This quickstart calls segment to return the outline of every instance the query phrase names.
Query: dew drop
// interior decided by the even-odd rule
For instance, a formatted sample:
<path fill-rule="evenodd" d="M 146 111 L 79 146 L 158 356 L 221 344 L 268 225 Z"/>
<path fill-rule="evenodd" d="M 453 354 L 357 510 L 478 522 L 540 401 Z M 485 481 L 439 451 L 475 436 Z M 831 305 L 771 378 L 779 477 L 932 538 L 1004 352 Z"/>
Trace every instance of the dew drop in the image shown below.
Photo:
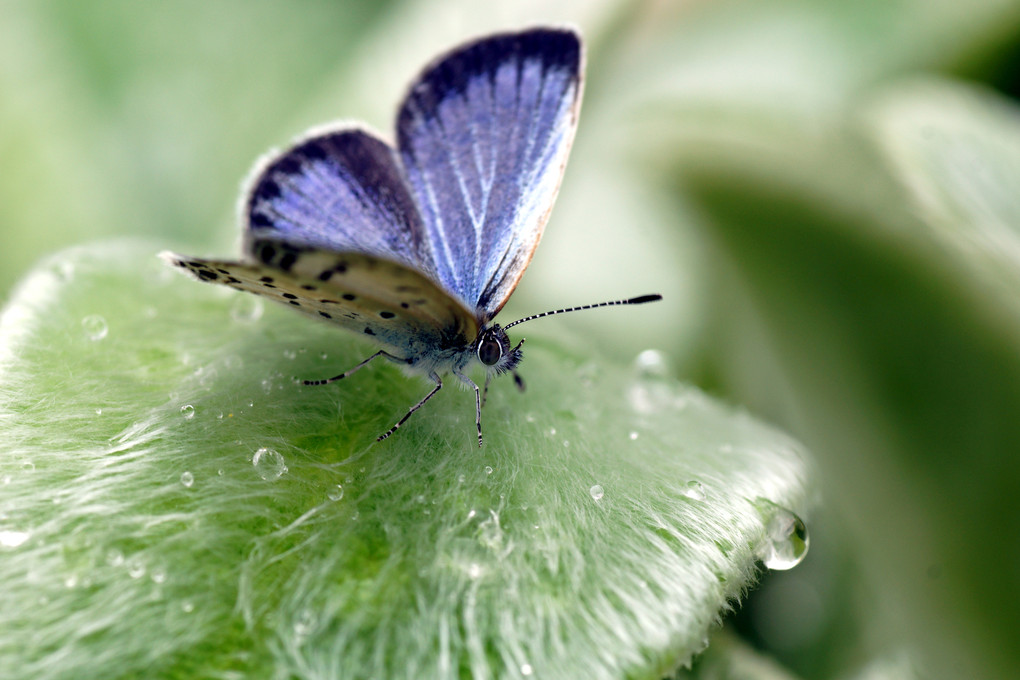
<path fill-rule="evenodd" d="M 794 513 L 769 501 L 763 500 L 758 504 L 767 516 L 765 524 L 766 536 L 756 555 L 767 568 L 775 570 L 786 570 L 794 567 L 801 562 L 807 553 L 809 545 L 808 531 L 803 521 Z"/>
<path fill-rule="evenodd" d="M 590 487 L 589 493 L 594 500 L 598 501 L 602 499 L 604 495 L 604 488 L 600 485 L 597 484 Z"/>
<path fill-rule="evenodd" d="M 283 351 L 283 356 L 287 359 L 292 360 L 297 357 L 297 351 L 288 349 Z"/>
<path fill-rule="evenodd" d="M 108 332 L 108 328 L 106 320 L 101 315 L 90 315 L 83 318 L 81 322 L 83 328 L 88 339 L 94 341 L 99 341 L 105 338 Z"/>
<path fill-rule="evenodd" d="M 328 491 L 327 496 L 331 501 L 338 501 L 342 499 L 344 494 L 344 490 L 341 484 L 338 483 Z"/>
<path fill-rule="evenodd" d="M 30 472 L 35 470 L 35 464 L 31 461 L 24 461 L 21 465 L 22 470 L 25 471 Z"/>
<path fill-rule="evenodd" d="M 190 471 L 186 471 L 181 474 L 180 478 L 181 484 L 187 488 L 189 488 L 193 485 L 195 480 L 193 475 Z"/>
<path fill-rule="evenodd" d="M 285 461 L 283 456 L 273 449 L 264 447 L 257 450 L 253 456 L 252 463 L 255 468 L 262 479 L 266 481 L 275 481 L 288 471 Z"/>
<path fill-rule="evenodd" d="M 520 666 L 521 675 L 526 676 L 531 676 L 533 673 L 533 668 L 529 663 L 525 663 Z"/>
<path fill-rule="evenodd" d="M 0 547 L 9 548 L 14 548 L 18 547 L 24 543 L 29 539 L 30 535 L 28 532 L 7 530 L 0 531 Z"/>
<path fill-rule="evenodd" d="M 193 418 L 195 414 L 195 409 L 193 405 L 187 404 L 180 408 L 180 412 L 185 419 L 189 420 Z"/>
<path fill-rule="evenodd" d="M 235 321 L 243 323 L 252 323 L 259 320 L 263 313 L 263 301 L 254 295 L 243 295 L 241 296 L 236 296 L 232 304 L 230 312 L 231 316 Z"/>
<path fill-rule="evenodd" d="M 144 563 L 138 559 L 133 559 L 128 566 L 128 574 L 131 578 L 136 579 L 140 578 L 145 574 L 146 570 Z"/>
<path fill-rule="evenodd" d="M 682 488 L 681 493 L 688 498 L 698 501 L 704 501 L 706 498 L 706 492 L 704 486 L 699 481 L 694 480 L 690 481 Z"/>
<path fill-rule="evenodd" d="M 114 567 L 118 567 L 122 565 L 124 561 L 124 556 L 119 550 L 113 549 L 108 552 L 106 556 L 106 560 L 107 564 Z"/>
<path fill-rule="evenodd" d="M 648 349 L 639 353 L 634 362 L 634 367 L 639 376 L 643 378 L 662 378 L 667 377 L 670 373 L 670 367 L 669 362 L 664 354 L 658 350 Z"/>
<path fill-rule="evenodd" d="M 631 441 L 637 440 L 639 437 L 639 433 L 635 431 L 631 431 L 628 436 Z"/>
<path fill-rule="evenodd" d="M 484 468 L 486 475 L 491 475 L 493 472 L 493 468 L 490 466 L 486 465 Z"/>
<path fill-rule="evenodd" d="M 471 563 L 468 568 L 468 576 L 472 579 L 478 579 L 481 575 L 482 571 L 481 566 L 477 563 Z"/>
<path fill-rule="evenodd" d="M 302 608 L 297 614 L 293 626 L 295 634 L 299 636 L 307 636 L 314 630 L 317 622 L 315 614 L 310 608 Z"/>
<path fill-rule="evenodd" d="M 165 582 L 167 578 L 167 573 L 165 569 L 159 568 L 155 568 L 150 574 L 150 578 L 154 583 L 161 584 Z"/>
<path fill-rule="evenodd" d="M 103 413 L 103 409 L 101 408 L 96 408 L 95 410 L 95 414 L 98 416 L 102 415 Z"/>
<path fill-rule="evenodd" d="M 185 613 L 190 613 L 194 611 L 194 606 L 193 602 L 186 600 L 181 605 L 182 611 Z"/>

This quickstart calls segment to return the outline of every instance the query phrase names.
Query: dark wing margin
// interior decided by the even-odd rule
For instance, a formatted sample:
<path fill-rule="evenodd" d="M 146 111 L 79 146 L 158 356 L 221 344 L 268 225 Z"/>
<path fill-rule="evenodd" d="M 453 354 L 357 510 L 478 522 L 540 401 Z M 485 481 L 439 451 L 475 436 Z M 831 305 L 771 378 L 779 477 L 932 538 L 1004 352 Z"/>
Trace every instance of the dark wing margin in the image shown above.
<path fill-rule="evenodd" d="M 254 257 L 253 245 L 262 240 L 284 241 L 299 246 L 337 252 L 356 252 L 387 258 L 430 274 L 433 270 L 420 215 L 405 181 L 395 152 L 390 145 L 367 130 L 347 125 L 314 131 L 284 151 L 272 154 L 258 164 L 252 174 L 241 207 L 244 232 L 244 250 L 249 257 Z"/>
<path fill-rule="evenodd" d="M 460 47 L 432 62 L 413 83 L 400 109 L 397 122 L 398 148 L 410 187 L 419 208 L 437 281 L 474 308 L 482 320 L 491 319 L 505 304 L 534 253 L 557 194 L 576 127 L 582 87 L 583 53 L 579 35 L 573 30 L 544 28 L 490 36 Z"/>

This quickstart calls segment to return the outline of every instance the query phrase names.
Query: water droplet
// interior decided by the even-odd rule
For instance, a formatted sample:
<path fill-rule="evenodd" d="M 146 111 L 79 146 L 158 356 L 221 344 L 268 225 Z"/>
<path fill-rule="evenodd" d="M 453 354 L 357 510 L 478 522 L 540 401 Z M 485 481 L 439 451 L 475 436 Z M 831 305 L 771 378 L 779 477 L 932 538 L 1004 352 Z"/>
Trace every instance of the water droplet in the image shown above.
<path fill-rule="evenodd" d="M 328 354 L 325 352 L 321 352 L 319 355 L 319 356 L 321 360 L 325 360 L 328 359 Z"/>
<path fill-rule="evenodd" d="M 113 549 L 107 553 L 106 557 L 106 561 L 108 565 L 115 567 L 122 565 L 124 561 L 124 556 L 119 550 Z"/>
<path fill-rule="evenodd" d="M 341 484 L 338 483 L 328 491 L 327 496 L 330 500 L 334 501 L 338 501 L 342 499 L 344 494 L 344 490 Z"/>
<path fill-rule="evenodd" d="M 474 518 L 477 514 L 476 510 L 475 509 L 471 509 L 467 515 L 467 519 L 470 520 Z"/>
<path fill-rule="evenodd" d="M 766 536 L 756 555 L 768 569 L 785 570 L 793 568 L 802 561 L 808 550 L 809 544 L 808 532 L 805 524 L 795 513 L 766 500 L 760 500 L 759 505 L 766 517 L 765 526 Z"/>
<path fill-rule="evenodd" d="M 189 420 L 193 418 L 195 414 L 195 409 L 193 405 L 187 404 L 180 408 L 180 412 L 185 419 Z"/>
<path fill-rule="evenodd" d="M 221 468 L 217 470 L 217 475 L 219 476 L 223 476 L 224 474 L 224 470 Z"/>
<path fill-rule="evenodd" d="M 22 470 L 30 472 L 35 470 L 35 464 L 31 461 L 24 461 L 21 465 Z"/>
<path fill-rule="evenodd" d="M 477 563 L 471 563 L 468 568 L 468 576 L 472 579 L 478 579 L 481 575 L 482 571 L 481 566 Z"/>
<path fill-rule="evenodd" d="M 589 362 L 581 365 L 577 370 L 578 379 L 583 387 L 591 387 L 594 385 L 599 374 L 599 366 L 593 362 Z"/>
<path fill-rule="evenodd" d="M 706 492 L 704 486 L 699 481 L 694 480 L 690 481 L 682 488 L 681 493 L 688 498 L 698 501 L 704 501 L 706 498 Z"/>
<path fill-rule="evenodd" d="M 491 475 L 494 471 L 492 467 L 487 465 L 484 468 L 484 470 L 487 475 Z"/>
<path fill-rule="evenodd" d="M 95 410 L 95 414 L 98 416 L 103 414 L 103 409 L 101 408 L 96 408 Z"/>
<path fill-rule="evenodd" d="M 65 587 L 70 589 L 77 587 L 79 581 L 77 574 L 72 574 L 65 578 L 64 583 Z"/>
<path fill-rule="evenodd" d="M 669 362 L 664 354 L 657 350 L 649 349 L 641 352 L 636 358 L 634 362 L 634 367 L 639 376 L 643 378 L 663 378 L 668 376 L 671 372 Z"/>
<path fill-rule="evenodd" d="M 253 456 L 252 463 L 258 472 L 261 478 L 266 481 L 275 481 L 288 471 L 285 461 L 283 456 L 273 449 L 264 447 L 257 450 Z"/>
<path fill-rule="evenodd" d="M 462 473 L 458 475 L 457 480 L 459 484 L 463 484 L 464 483 L 466 479 L 466 474 Z"/>
<path fill-rule="evenodd" d="M 24 543 L 30 538 L 29 532 L 6 530 L 4 530 L 0 532 L 0 546 L 7 548 L 13 548 L 18 547 Z"/>
<path fill-rule="evenodd" d="M 248 323 L 252 323 L 259 320 L 263 313 L 263 301 L 254 295 L 240 295 L 235 297 L 230 310 L 231 317 L 237 322 Z"/>
<path fill-rule="evenodd" d="M 150 573 L 150 577 L 153 582 L 159 584 L 164 583 L 167 578 L 167 573 L 165 569 L 161 568 L 156 568 Z"/>
<path fill-rule="evenodd" d="M 551 427 L 548 432 L 550 436 L 555 436 L 557 433 L 557 431 L 555 427 Z"/>
<path fill-rule="evenodd" d="M 89 315 L 82 319 L 81 324 L 88 339 L 94 341 L 99 341 L 106 337 L 108 332 L 108 328 L 106 320 L 101 315 Z"/>
<path fill-rule="evenodd" d="M 308 636 L 314 629 L 317 622 L 317 618 L 313 610 L 306 608 L 302 608 L 296 615 L 293 625 L 294 633 L 299 636 Z"/>
<path fill-rule="evenodd" d="M 194 483 L 195 479 L 193 473 L 186 471 L 181 474 L 180 478 L 181 484 L 187 488 L 190 488 Z"/>
<path fill-rule="evenodd" d="M 525 663 L 520 666 L 520 671 L 523 676 L 531 676 L 533 673 L 533 668 L 529 663 Z"/>
<path fill-rule="evenodd" d="M 637 440 L 639 437 L 639 433 L 635 431 L 631 431 L 628 436 L 631 441 Z"/>
<path fill-rule="evenodd" d="M 296 358 L 297 352 L 293 350 L 288 349 L 283 351 L 283 356 L 288 359 L 292 360 Z"/>
<path fill-rule="evenodd" d="M 132 559 L 128 565 L 128 574 L 131 578 L 136 579 L 140 578 L 145 574 L 146 570 L 144 563 L 139 559 Z"/>
<path fill-rule="evenodd" d="M 604 495 L 604 488 L 600 485 L 597 484 L 590 487 L 589 493 L 594 500 L 598 501 L 602 499 Z"/>
<path fill-rule="evenodd" d="M 182 602 L 181 606 L 183 613 L 190 613 L 194 611 L 194 605 L 191 601 L 185 600 L 187 601 Z"/>

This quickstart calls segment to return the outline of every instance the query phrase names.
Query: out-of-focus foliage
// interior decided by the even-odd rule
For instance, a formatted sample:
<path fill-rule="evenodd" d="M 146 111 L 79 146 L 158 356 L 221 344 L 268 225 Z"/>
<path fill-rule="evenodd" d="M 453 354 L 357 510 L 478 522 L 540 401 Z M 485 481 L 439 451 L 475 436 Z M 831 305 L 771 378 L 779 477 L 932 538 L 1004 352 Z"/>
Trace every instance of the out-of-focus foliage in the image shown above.
<path fill-rule="evenodd" d="M 550 20 L 578 23 L 590 44 L 587 92 L 575 152 L 546 237 L 512 305 L 522 312 L 659 289 L 668 301 L 638 323 L 615 324 L 595 315 L 563 321 L 620 358 L 652 346 L 672 354 L 678 375 L 781 423 L 819 456 L 821 513 L 813 524 L 813 552 L 804 564 L 754 593 L 737 627 L 771 656 L 802 677 L 903 677 L 914 666 L 930 677 L 1010 677 L 1020 668 L 1018 544 L 1020 483 L 1020 276 L 1020 114 L 1016 103 L 1020 4 L 1013 0 L 800 1 L 479 3 L 423 1 L 396 3 L 4 3 L 0 43 L 0 285 L 8 289 L 36 257 L 60 245 L 111 235 L 146 235 L 166 244 L 225 254 L 236 236 L 230 213 L 238 182 L 257 155 L 315 123 L 337 117 L 363 118 L 385 131 L 406 79 L 433 53 L 477 32 Z"/>

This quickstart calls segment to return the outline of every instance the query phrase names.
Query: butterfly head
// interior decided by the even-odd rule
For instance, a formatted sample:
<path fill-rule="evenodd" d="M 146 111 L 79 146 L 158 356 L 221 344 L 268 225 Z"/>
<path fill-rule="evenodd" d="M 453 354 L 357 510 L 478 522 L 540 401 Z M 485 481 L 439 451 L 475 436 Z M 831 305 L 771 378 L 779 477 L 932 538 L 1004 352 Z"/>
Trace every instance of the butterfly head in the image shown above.
<path fill-rule="evenodd" d="M 475 341 L 474 350 L 477 358 L 487 369 L 499 374 L 513 371 L 523 357 L 522 345 L 523 340 L 513 348 L 505 330 L 496 323 L 482 329 Z"/>

